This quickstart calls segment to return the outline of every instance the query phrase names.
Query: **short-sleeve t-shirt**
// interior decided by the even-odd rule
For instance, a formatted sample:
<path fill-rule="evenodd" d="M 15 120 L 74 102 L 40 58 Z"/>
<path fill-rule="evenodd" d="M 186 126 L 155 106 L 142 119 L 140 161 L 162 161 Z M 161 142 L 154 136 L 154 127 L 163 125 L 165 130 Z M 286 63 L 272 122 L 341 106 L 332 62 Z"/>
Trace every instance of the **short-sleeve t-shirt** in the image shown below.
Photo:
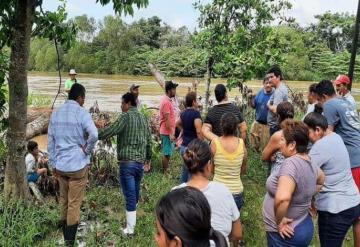
<path fill-rule="evenodd" d="M 211 211 L 211 226 L 216 230 L 222 233 L 227 240 L 231 232 L 232 228 L 232 223 L 240 218 L 240 214 L 233 197 L 231 193 L 228 188 L 224 185 L 220 183 L 214 182 L 209 182 L 208 186 L 202 190 L 210 205 Z M 173 188 L 174 189 L 182 188 L 188 185 L 185 183 Z"/>
<path fill-rule="evenodd" d="M 291 225 L 294 228 L 305 219 L 308 214 L 308 210 L 311 204 L 312 198 L 318 189 L 316 187 L 319 168 L 313 165 L 308 161 L 305 160 L 298 156 L 291 156 L 285 160 L 279 171 L 270 175 L 266 183 L 267 193 L 264 200 L 263 207 L 263 218 L 265 223 L 266 231 L 273 232 L 277 232 L 277 225 L 275 215 L 275 197 L 278 185 L 279 178 L 282 176 L 290 177 L 295 183 L 296 187 L 294 192 L 287 212 L 286 217 L 294 220 Z"/>
<path fill-rule="evenodd" d="M 343 97 L 350 103 L 354 110 L 357 110 L 357 106 L 356 102 L 354 98 L 351 94 L 350 92 L 348 93 Z"/>
<path fill-rule="evenodd" d="M 360 198 L 358 190 L 352 176 L 349 157 L 347 150 L 341 137 L 337 133 L 332 133 L 315 142 L 309 153 L 313 165 L 321 168 L 325 175 L 325 182 L 320 192 L 315 197 L 316 208 L 321 211 L 326 211 L 335 214 L 350 208 L 354 207 L 360 203 Z"/>
<path fill-rule="evenodd" d="M 270 103 L 272 103 L 272 105 L 277 105 L 285 101 L 288 101 L 288 90 L 284 82 L 281 82 L 280 86 L 279 87 L 275 89 L 274 93 L 271 95 L 270 99 Z M 269 110 L 268 109 L 267 122 L 269 126 L 270 127 L 274 127 L 278 125 L 277 115 Z"/>
<path fill-rule="evenodd" d="M 273 91 L 269 92 L 271 93 L 266 93 L 264 89 L 261 89 L 257 94 L 255 98 L 255 120 L 263 124 L 267 124 L 267 119 L 268 111 L 267 104 L 271 97 L 273 93 Z"/>
<path fill-rule="evenodd" d="M 77 83 L 76 80 L 74 81 L 70 79 L 68 79 L 67 81 L 66 79 L 65 86 L 65 90 L 70 90 L 73 84 Z"/>
<path fill-rule="evenodd" d="M 197 134 L 194 122 L 196 118 L 201 120 L 201 117 L 200 112 L 192 108 L 188 108 L 183 112 L 181 113 L 180 117 L 183 129 L 183 139 L 182 146 L 186 146 L 193 140 L 197 138 Z"/>
<path fill-rule="evenodd" d="M 334 127 L 335 132 L 341 136 L 345 144 L 349 154 L 350 158 L 351 168 L 360 167 L 360 128 L 359 117 L 357 112 L 347 100 L 342 97 L 337 97 L 329 100 L 323 105 L 324 115 L 326 117 L 328 124 Z"/>
<path fill-rule="evenodd" d="M 209 110 L 204 122 L 211 125 L 212 127 L 212 131 L 215 135 L 220 136 L 222 136 L 221 121 L 221 117 L 226 113 L 233 113 L 238 119 L 238 123 L 240 123 L 244 122 L 244 119 L 240 110 L 238 107 L 231 103 L 227 103 L 223 104 L 220 104 L 216 105 L 210 109 Z"/>
<path fill-rule="evenodd" d="M 160 111 L 159 109 L 160 117 L 160 134 L 163 135 L 174 135 L 175 133 L 175 113 L 174 108 L 172 102 L 169 97 L 165 95 L 165 96 L 162 97 L 160 104 Z M 169 113 L 171 131 L 167 130 L 165 122 L 166 122 L 165 115 L 167 113 Z"/>
<path fill-rule="evenodd" d="M 35 171 L 36 167 L 36 161 L 34 156 L 30 153 L 28 153 L 25 158 L 26 169 L 27 173 L 30 173 Z"/>

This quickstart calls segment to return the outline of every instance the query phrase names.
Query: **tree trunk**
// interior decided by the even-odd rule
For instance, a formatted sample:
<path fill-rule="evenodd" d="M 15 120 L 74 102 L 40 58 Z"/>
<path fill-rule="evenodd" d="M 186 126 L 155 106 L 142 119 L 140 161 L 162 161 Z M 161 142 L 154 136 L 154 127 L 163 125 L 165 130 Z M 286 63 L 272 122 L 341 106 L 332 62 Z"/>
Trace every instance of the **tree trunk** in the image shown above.
<path fill-rule="evenodd" d="M 27 99 L 28 94 L 27 77 L 27 67 L 29 54 L 31 30 L 35 11 L 35 4 L 36 0 L 18 0 L 16 4 L 14 24 L 12 28 L 11 52 L 9 74 L 9 127 L 7 139 L 8 151 L 7 163 L 5 173 L 4 194 L 6 200 L 15 199 L 20 199 L 24 200 L 28 198 L 28 186 L 26 178 L 26 173 L 24 161 L 25 153 L 26 139 Z"/>
<path fill-rule="evenodd" d="M 40 116 L 36 119 L 30 123 L 27 124 L 26 131 L 26 140 L 28 140 L 38 135 L 47 133 L 47 131 L 50 119 L 50 114 L 48 114 L 44 113 L 44 114 Z"/>
<path fill-rule="evenodd" d="M 148 65 L 150 69 L 151 72 L 155 78 L 157 82 L 158 82 L 162 89 L 165 89 L 165 79 L 163 75 L 157 68 L 154 64 L 149 63 Z"/>
<path fill-rule="evenodd" d="M 210 92 L 211 78 L 213 67 L 214 59 L 211 57 L 209 57 L 207 64 L 207 71 L 205 75 L 206 81 L 205 101 L 205 112 L 207 112 L 209 104 L 210 96 Z"/>
<path fill-rule="evenodd" d="M 27 120 L 26 122 L 27 124 L 32 122 L 36 119 L 40 117 L 41 115 L 46 114 L 51 115 L 52 111 L 50 108 L 28 108 L 27 113 Z"/>

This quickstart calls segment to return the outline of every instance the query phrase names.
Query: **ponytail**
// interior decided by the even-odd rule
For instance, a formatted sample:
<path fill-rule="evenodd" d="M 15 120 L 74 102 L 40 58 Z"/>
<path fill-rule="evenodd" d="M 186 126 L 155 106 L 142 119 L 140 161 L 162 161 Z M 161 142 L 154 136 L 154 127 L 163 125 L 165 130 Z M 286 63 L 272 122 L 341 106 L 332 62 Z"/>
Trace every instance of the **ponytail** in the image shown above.
<path fill-rule="evenodd" d="M 188 146 L 188 147 L 183 157 L 186 167 L 190 174 L 195 174 L 199 172 L 204 172 L 204 169 L 209 162 L 211 158 L 211 151 L 209 146 L 206 142 L 199 139 L 194 139 Z"/>
<path fill-rule="evenodd" d="M 228 246 L 227 242 L 225 238 L 221 233 L 217 231 L 212 228 L 211 228 L 209 236 L 209 239 L 214 241 L 216 247 L 226 247 Z"/>

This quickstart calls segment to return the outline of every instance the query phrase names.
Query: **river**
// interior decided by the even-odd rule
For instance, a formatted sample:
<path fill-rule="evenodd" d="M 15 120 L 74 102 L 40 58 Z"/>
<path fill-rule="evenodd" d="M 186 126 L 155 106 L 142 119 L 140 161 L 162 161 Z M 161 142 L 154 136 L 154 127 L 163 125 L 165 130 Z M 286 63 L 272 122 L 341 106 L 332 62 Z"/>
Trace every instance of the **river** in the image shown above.
<path fill-rule="evenodd" d="M 135 83 L 140 85 L 140 100 L 146 105 L 154 107 L 158 106 L 163 92 L 159 85 L 152 76 L 139 76 L 115 75 L 79 74 L 77 78 L 79 83 L 83 84 L 87 90 L 85 107 L 89 108 L 97 101 L 101 110 L 108 111 L 120 111 L 121 99 L 121 95 L 128 91 L 131 84 Z M 29 89 L 30 93 L 47 97 L 54 98 L 57 92 L 59 84 L 59 79 L 56 73 L 29 73 L 28 79 Z M 171 78 L 179 84 L 177 92 L 179 96 L 185 96 L 192 83 L 196 78 Z M 300 90 L 306 94 L 308 86 L 313 82 L 299 81 L 291 81 L 286 83 L 295 91 Z M 261 82 L 254 80 L 246 84 L 256 92 L 261 87 Z M 360 85 L 355 83 L 353 93 L 358 102 L 360 100 Z M 200 81 L 199 88 L 199 95 L 204 95 L 205 87 L 204 79 L 197 79 Z M 62 104 L 65 100 L 65 94 L 61 94 L 58 98 L 56 105 Z M 238 89 L 234 89 L 229 93 L 232 100 L 238 93 Z M 221 82 L 225 83 L 225 79 L 214 79 L 212 85 L 212 90 L 215 84 Z M 64 83 L 68 76 L 64 73 L 62 80 L 62 91 Z"/>

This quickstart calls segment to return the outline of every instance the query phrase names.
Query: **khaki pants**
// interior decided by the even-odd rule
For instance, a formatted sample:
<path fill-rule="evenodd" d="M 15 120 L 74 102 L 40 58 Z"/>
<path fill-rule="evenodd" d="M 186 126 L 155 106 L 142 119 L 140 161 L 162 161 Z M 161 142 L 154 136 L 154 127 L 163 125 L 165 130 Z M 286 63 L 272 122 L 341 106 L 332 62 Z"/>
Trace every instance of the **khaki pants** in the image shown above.
<path fill-rule="evenodd" d="M 60 200 L 59 198 L 61 210 L 60 214 L 61 220 L 66 220 L 68 226 L 74 225 L 79 223 L 80 219 L 80 209 L 85 193 L 87 183 L 88 179 L 88 166 L 78 171 L 74 172 L 65 172 L 57 171 L 58 175 L 59 186 L 60 194 Z"/>
<path fill-rule="evenodd" d="M 254 121 L 251 127 L 250 143 L 252 147 L 258 151 L 262 151 L 267 144 L 269 140 L 269 126 L 262 124 L 261 124 L 256 121 Z"/>

